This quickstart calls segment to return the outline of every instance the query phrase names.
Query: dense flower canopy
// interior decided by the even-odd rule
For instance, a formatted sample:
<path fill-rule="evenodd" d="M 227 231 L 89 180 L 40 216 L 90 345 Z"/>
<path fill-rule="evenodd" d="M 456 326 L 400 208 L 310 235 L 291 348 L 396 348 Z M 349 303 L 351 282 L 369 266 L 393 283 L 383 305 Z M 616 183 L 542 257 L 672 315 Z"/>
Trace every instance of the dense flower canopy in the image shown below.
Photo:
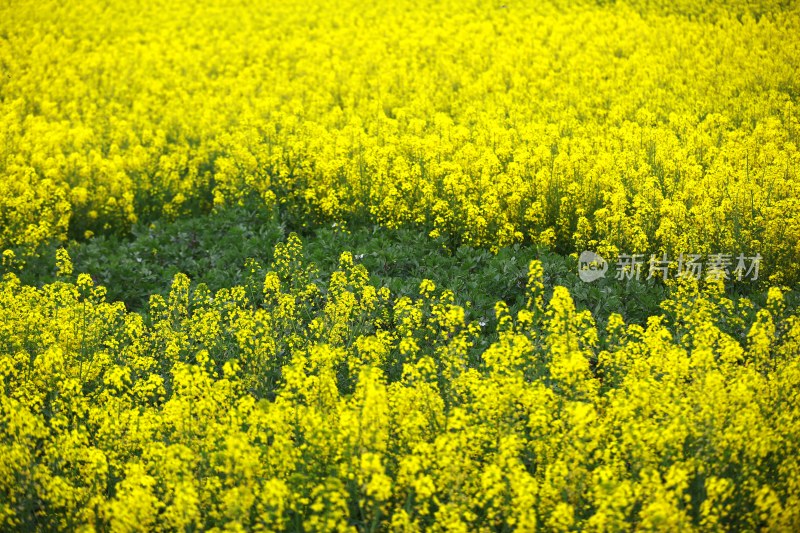
<path fill-rule="evenodd" d="M 368 219 L 387 226 L 415 225 L 431 233 L 494 249 L 515 242 L 543 243 L 568 252 L 590 245 L 611 256 L 617 253 L 762 253 L 774 283 L 795 282 L 800 275 L 799 105 L 800 83 L 800 15 L 794 3 L 756 2 L 571 3 L 454 1 L 340 2 L 294 0 L 278 2 L 17 2 L 2 8 L 0 56 L 5 74 L 0 81 L 0 173 L 0 248 L 15 247 L 31 252 L 45 239 L 125 228 L 136 220 L 199 211 L 253 197 L 287 206 L 299 217 L 340 221 Z"/>
<path fill-rule="evenodd" d="M 800 11 L 795 2 L 400 0 L 390 2 L 314 0 L 173 2 L 17 0 L 0 5 L 0 299 L 0 529 L 105 531 L 198 530 L 320 531 L 799 531 L 800 523 L 800 313 L 786 302 L 785 288 L 800 281 Z M 178 273 L 167 297 L 154 294 L 145 313 L 132 312 L 73 264 L 66 249 L 57 250 L 57 281 L 36 286 L 21 282 L 20 269 L 54 243 L 126 231 L 136 224 L 255 203 L 303 225 L 411 227 L 431 236 L 493 250 L 517 243 L 548 247 L 565 254 L 592 248 L 611 261 L 623 254 L 761 254 L 769 290 L 765 306 L 727 296 L 721 281 L 669 280 L 670 295 L 645 325 L 629 324 L 617 313 L 600 329 L 590 311 L 579 311 L 566 287 L 545 291 L 542 263 L 530 263 L 523 310 L 496 302 L 496 331 L 470 320 L 451 292 L 426 279 L 412 298 L 377 285 L 350 252 L 340 255 L 338 270 L 324 280 L 294 233 L 276 247 L 272 264 L 247 263 L 248 282 L 214 292 Z"/>
<path fill-rule="evenodd" d="M 700 288 L 689 278 L 664 305 L 665 316 L 651 318 L 646 328 L 625 324 L 617 314 L 599 333 L 589 312 L 577 312 L 567 290 L 559 286 L 545 303 L 539 263 L 531 263 L 526 307 L 513 315 L 499 302 L 497 337 L 484 351 L 474 348 L 480 325 L 464 322 L 464 309 L 452 303 L 454 295 L 423 281 L 417 298 L 397 297 L 368 283 L 367 272 L 346 252 L 328 283 L 316 282 L 314 265 L 305 265 L 300 240 L 291 236 L 268 268 L 252 263 L 250 284 L 212 293 L 177 275 L 168 298 L 152 297 L 147 320 L 105 300 L 105 291 L 84 274 L 73 275 L 68 254 L 59 254 L 61 280 L 36 290 L 8 275 L 0 286 L 0 458 L 0 523 L 8 528 L 136 530 L 204 528 L 327 531 L 335 530 L 460 531 L 520 529 L 617 531 L 635 526 L 647 530 L 793 530 L 800 520 L 800 403 L 800 318 L 786 309 L 781 291 L 771 290 L 767 306 L 755 314 L 747 301 L 728 301 L 714 282 Z"/>

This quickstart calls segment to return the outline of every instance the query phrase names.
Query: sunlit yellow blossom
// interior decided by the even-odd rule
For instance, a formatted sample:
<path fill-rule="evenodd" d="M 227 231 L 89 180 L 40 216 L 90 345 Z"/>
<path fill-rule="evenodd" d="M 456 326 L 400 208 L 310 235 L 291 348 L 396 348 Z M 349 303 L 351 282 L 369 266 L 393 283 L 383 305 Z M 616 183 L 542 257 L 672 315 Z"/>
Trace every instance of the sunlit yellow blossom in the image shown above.
<path fill-rule="evenodd" d="M 783 287 L 734 302 L 725 290 L 760 255 L 762 283 L 788 287 L 800 280 L 799 11 L 791 2 L 735 1 L 521 2 L 294 0 L 283 2 L 98 2 L 13 0 L 0 8 L 0 531 L 626 531 L 799 531 L 800 525 L 800 320 L 794 296 Z M 731 254 L 726 280 L 670 282 L 660 313 L 639 324 L 614 312 L 602 323 L 534 260 L 523 278 L 496 279 L 514 289 L 494 306 L 497 328 L 487 333 L 446 284 L 426 279 L 406 295 L 373 284 L 359 257 L 344 251 L 329 277 L 308 262 L 297 232 L 276 245 L 269 265 L 247 262 L 244 284 L 212 291 L 179 272 L 141 314 L 109 300 L 91 272 L 77 272 L 64 245 L 67 238 L 124 235 L 136 224 L 225 209 L 232 205 L 274 213 L 300 233 L 321 228 L 341 234 L 360 224 L 413 229 L 451 253 L 464 243 L 498 253 L 508 245 L 546 247 L 568 255 L 592 248 L 612 264 L 622 254 Z M 25 265 L 46 255 L 50 282 L 28 286 Z"/>

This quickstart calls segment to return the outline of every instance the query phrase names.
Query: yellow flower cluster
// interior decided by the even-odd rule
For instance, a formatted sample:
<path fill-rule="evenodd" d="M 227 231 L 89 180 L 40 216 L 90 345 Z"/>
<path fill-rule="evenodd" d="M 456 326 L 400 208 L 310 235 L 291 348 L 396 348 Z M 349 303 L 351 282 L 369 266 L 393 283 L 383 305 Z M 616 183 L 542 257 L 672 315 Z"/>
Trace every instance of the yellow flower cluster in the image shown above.
<path fill-rule="evenodd" d="M 541 264 L 531 263 L 527 306 L 516 314 L 499 302 L 497 335 L 487 348 L 475 344 L 480 327 L 466 322 L 464 310 L 429 280 L 421 284 L 418 298 L 396 297 L 369 284 L 367 271 L 346 252 L 327 284 L 303 258 L 302 244 L 294 235 L 276 250 L 274 263 L 266 269 L 251 261 L 249 283 L 214 293 L 178 274 L 167 297 L 153 296 L 146 319 L 107 299 L 87 274 L 74 275 L 68 254 L 58 253 L 59 281 L 35 289 L 8 273 L 0 283 L 0 529 L 143 531 L 157 530 L 370 531 L 630 530 L 681 531 L 757 530 L 796 531 L 800 525 L 800 315 L 787 309 L 780 290 L 770 290 L 768 304 L 753 317 L 748 301 L 730 302 L 715 282 L 703 287 L 684 279 L 646 328 L 625 324 L 619 314 L 611 317 L 606 331 L 599 333 L 589 312 L 577 312 L 568 290 L 558 287 L 545 299 Z"/>
<path fill-rule="evenodd" d="M 764 0 L 652 2 L 481 2 L 402 0 L 392 2 L 293 0 L 286 2 L 89 2 L 18 0 L 0 7 L 0 248 L 32 253 L 43 240 L 124 228 L 138 220 L 196 212 L 251 199 L 285 206 L 299 220 L 371 220 L 387 226 L 415 225 L 430 233 L 493 249 L 517 242 L 544 243 L 565 252 L 591 246 L 609 259 L 617 253 L 761 253 L 774 283 L 800 280 L 800 196 L 799 179 L 800 13 L 794 4 Z"/>

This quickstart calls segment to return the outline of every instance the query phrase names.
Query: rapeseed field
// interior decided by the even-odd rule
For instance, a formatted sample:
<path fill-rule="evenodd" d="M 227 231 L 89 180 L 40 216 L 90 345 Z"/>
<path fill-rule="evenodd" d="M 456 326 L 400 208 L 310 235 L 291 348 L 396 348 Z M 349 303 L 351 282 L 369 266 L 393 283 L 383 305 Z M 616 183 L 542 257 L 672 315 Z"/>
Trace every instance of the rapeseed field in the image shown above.
<path fill-rule="evenodd" d="M 800 201 L 800 9 L 795 1 L 639 1 L 399 0 L 391 2 L 317 0 L 165 2 L 13 0 L 0 9 L 0 529 L 28 531 L 799 531 L 800 523 Z M 363 254 L 341 249 L 326 270 L 308 257 L 309 240 L 343 238 L 361 231 L 419 236 L 407 253 L 421 255 L 429 242 L 451 257 L 527 257 L 522 278 L 510 266 L 475 284 L 466 279 L 479 268 L 465 265 L 458 290 L 435 283 L 434 272 L 394 290 L 390 261 L 370 273 Z M 224 241 L 233 249 L 272 232 L 280 235 L 264 260 L 198 259 L 200 243 L 225 237 L 178 230 L 162 247 L 149 245 L 163 226 L 200 220 L 209 229 L 236 212 L 259 213 L 275 227 L 225 226 L 243 237 Z M 139 308 L 129 296 L 145 277 L 170 267 L 170 279 Z M 614 283 L 638 296 L 604 317 L 582 304 L 614 295 Z M 236 273 L 236 282 L 220 286 L 190 279 L 183 271 L 207 266 Z M 553 253 L 582 280 L 568 289 L 560 271 L 548 270 Z M 78 260 L 97 248 L 109 253 L 83 272 Z M 658 311 L 628 315 L 649 294 Z M 487 317 L 474 297 L 495 298 Z"/>

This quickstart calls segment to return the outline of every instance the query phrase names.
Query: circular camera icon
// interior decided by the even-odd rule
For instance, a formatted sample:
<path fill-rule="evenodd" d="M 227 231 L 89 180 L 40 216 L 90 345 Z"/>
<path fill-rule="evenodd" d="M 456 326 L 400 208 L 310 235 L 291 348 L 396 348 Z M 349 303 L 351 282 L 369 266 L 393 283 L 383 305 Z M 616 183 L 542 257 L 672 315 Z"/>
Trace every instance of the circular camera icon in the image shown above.
<path fill-rule="evenodd" d="M 587 282 L 592 282 L 600 278 L 604 277 L 608 269 L 608 264 L 604 258 L 595 252 L 589 251 L 583 251 L 579 257 L 579 276 L 582 281 Z"/>

